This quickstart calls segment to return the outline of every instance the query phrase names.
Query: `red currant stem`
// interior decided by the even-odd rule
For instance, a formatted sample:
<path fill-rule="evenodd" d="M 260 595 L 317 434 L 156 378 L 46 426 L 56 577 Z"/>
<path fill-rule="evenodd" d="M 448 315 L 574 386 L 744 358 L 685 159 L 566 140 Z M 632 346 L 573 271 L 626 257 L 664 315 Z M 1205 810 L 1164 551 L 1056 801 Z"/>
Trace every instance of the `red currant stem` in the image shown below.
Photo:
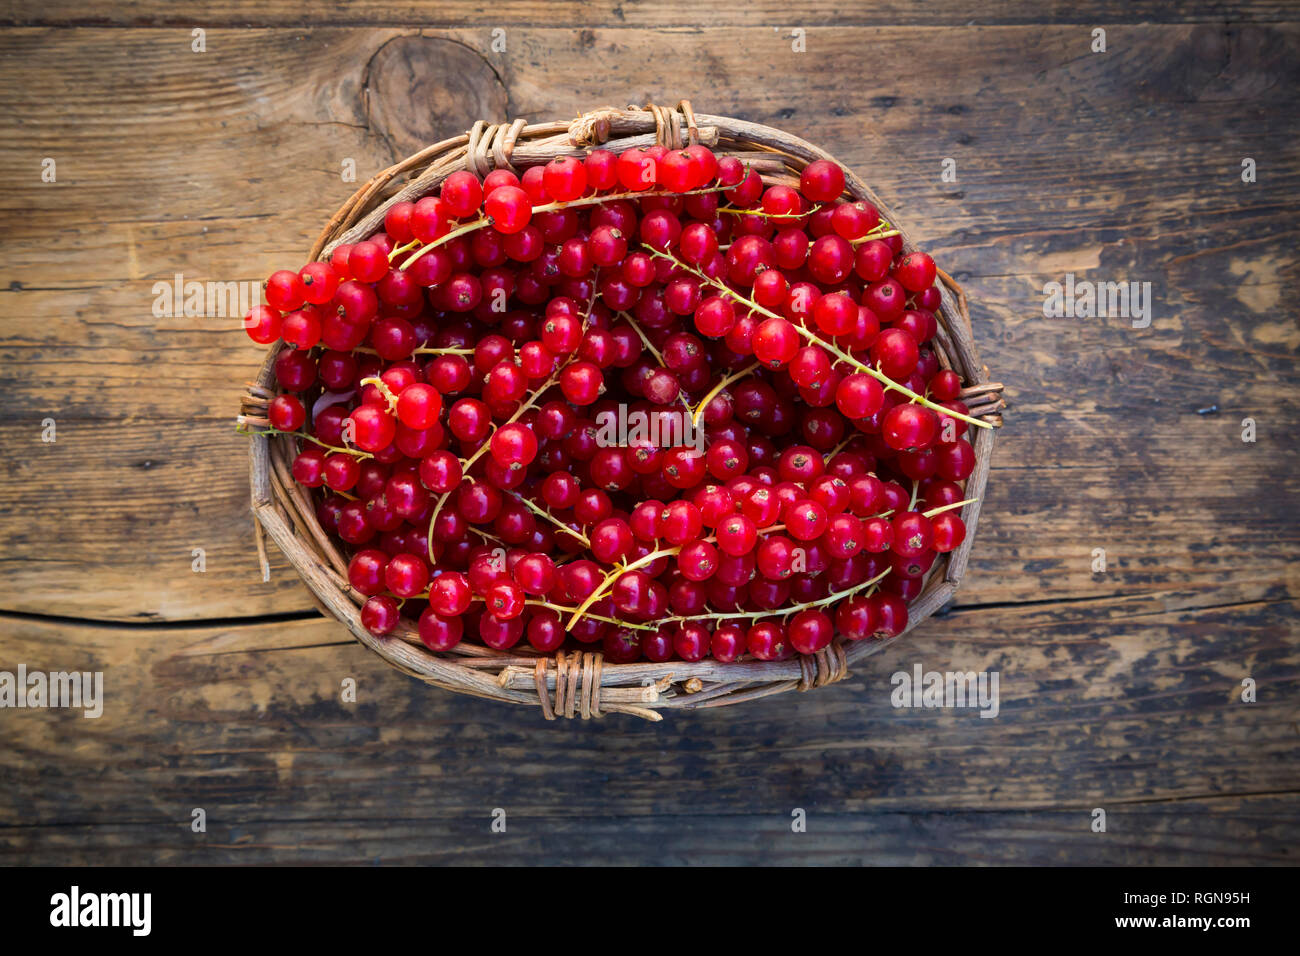
<path fill-rule="evenodd" d="M 923 512 L 924 517 L 930 518 L 941 513 L 956 509 L 979 500 L 978 498 L 972 498 L 942 506 Z"/>
<path fill-rule="evenodd" d="M 538 515 L 579 540 L 588 548 L 592 546 L 587 536 L 563 523 L 548 510 L 538 505 L 524 496 L 512 491 L 507 492 Z"/>
<path fill-rule="evenodd" d="M 361 460 L 373 458 L 372 454 L 349 448 L 330 445 L 304 432 L 289 432 L 271 428 L 266 430 L 249 433 L 263 436 L 280 435 L 289 435 L 307 440 L 331 452 L 349 454 Z"/>
<path fill-rule="evenodd" d="M 857 239 L 849 240 L 851 245 L 858 245 L 873 240 L 887 238 L 898 235 L 902 235 L 900 231 L 894 228 L 888 223 L 882 221 L 877 227 Z"/>
<path fill-rule="evenodd" d="M 445 354 L 454 355 L 471 355 L 476 353 L 473 349 L 419 347 L 413 350 L 413 354 L 420 354 L 441 355 Z M 352 350 L 353 352 L 374 355 L 378 354 L 375 349 L 367 347 L 357 347 Z"/>
<path fill-rule="evenodd" d="M 633 316 L 625 311 L 619 311 L 617 315 L 627 321 L 637 334 L 643 343 L 661 367 L 666 367 L 662 355 L 651 342 Z"/>
<path fill-rule="evenodd" d="M 417 239 L 412 239 L 411 241 L 403 245 L 395 247 L 388 255 L 388 261 L 391 263 L 396 257 L 402 253 L 418 247 L 421 242 Z"/>
<path fill-rule="evenodd" d="M 497 536 L 471 525 L 468 528 L 469 531 L 478 535 L 487 540 L 495 542 L 504 547 L 509 547 L 505 541 Z"/>
<path fill-rule="evenodd" d="M 681 552 L 681 545 L 664 549 L 658 549 L 627 565 L 619 565 L 608 572 L 602 582 L 579 610 L 579 615 L 596 600 L 603 596 L 607 588 L 623 574 L 651 563 L 661 557 L 673 556 Z M 786 530 L 786 524 L 777 524 L 759 530 L 766 535 Z M 707 543 L 717 543 L 716 534 L 697 539 Z M 577 615 L 569 624 L 576 623 Z"/>
<path fill-rule="evenodd" d="M 640 624 L 616 619 L 596 614 L 587 614 L 589 618 L 622 627 L 644 630 L 656 630 L 659 625 Z M 540 607 L 555 611 L 562 615 L 574 611 L 574 608 L 539 600 L 525 600 L 526 605 Z"/>
<path fill-rule="evenodd" d="M 661 353 L 656 349 L 633 316 L 624 311 L 616 313 L 629 323 L 661 368 L 667 368 Z M 689 413 L 691 411 L 690 403 L 679 389 L 678 399 Z"/>
<path fill-rule="evenodd" d="M 568 201 L 558 201 L 532 207 L 532 213 L 556 211 L 567 208 L 598 204 L 622 199 L 643 198 L 652 195 L 682 196 L 725 191 L 734 187 L 716 186 L 675 193 L 664 190 L 648 190 L 608 194 L 599 194 Z M 446 234 L 426 244 L 399 266 L 399 271 L 405 271 L 416 261 L 432 249 L 462 235 L 494 224 L 491 217 L 485 216 L 461 225 Z"/>
<path fill-rule="evenodd" d="M 828 462 L 847 447 L 850 442 L 855 436 L 849 436 L 824 455 L 824 462 Z"/>
<path fill-rule="evenodd" d="M 549 378 L 529 395 L 527 399 L 504 424 L 510 424 L 516 421 L 530 408 L 535 404 L 539 397 L 557 382 L 561 371 L 576 358 L 576 352 L 565 363 L 555 370 Z M 443 494 L 437 502 L 431 515 L 427 543 L 427 550 L 430 562 L 434 562 L 433 545 L 433 535 L 434 523 L 450 496 L 456 488 Z M 486 442 L 469 458 L 462 461 L 462 474 L 468 477 L 470 468 L 490 447 L 490 440 Z"/>
<path fill-rule="evenodd" d="M 861 590 L 875 585 L 891 572 L 892 568 L 887 568 L 879 575 L 844 590 L 830 594 L 824 598 L 787 607 L 768 610 L 716 613 L 698 615 L 669 617 L 668 622 L 684 622 L 702 620 L 746 619 L 770 617 L 786 617 L 804 610 L 827 605 L 844 599 Z"/>
<path fill-rule="evenodd" d="M 576 359 L 576 351 L 564 364 L 558 367 L 546 381 L 531 393 L 528 397 L 505 422 L 493 426 L 492 433 L 507 425 L 514 423 L 527 411 L 535 405 L 540 396 L 557 383 L 559 376 L 559 372 Z M 490 440 L 485 442 L 475 453 L 461 463 L 463 473 L 468 474 L 469 470 L 478 459 L 490 449 Z"/>
<path fill-rule="evenodd" d="M 565 630 L 570 630 L 577 621 L 593 603 L 603 597 L 616 580 L 623 574 L 654 562 L 660 558 L 678 554 L 682 550 L 680 546 L 664 549 L 658 549 L 627 565 L 619 565 L 606 574 L 601 583 L 577 610 Z M 786 524 L 777 524 L 760 530 L 767 534 L 786 530 Z M 716 543 L 717 537 L 712 535 L 699 540 L 709 543 Z"/>
<path fill-rule="evenodd" d="M 891 379 L 879 370 L 861 362 L 826 339 L 797 323 L 791 323 L 798 334 L 834 355 L 852 367 L 875 378 L 884 385 L 886 390 L 896 390 L 918 403 L 928 407 L 942 415 L 958 419 L 982 428 L 993 428 L 992 424 L 952 410 L 929 400 Z M 719 280 L 714 279 L 673 256 L 642 244 L 652 257 L 663 258 L 675 263 L 681 268 L 694 274 L 710 285 L 744 305 L 753 311 L 771 318 L 785 319 L 785 317 L 766 308 L 751 299 L 747 298 Z"/>
<path fill-rule="evenodd" d="M 913 486 L 908 509 L 908 511 L 913 511 L 919 496 L 919 481 L 914 478 L 912 482 Z"/>
<path fill-rule="evenodd" d="M 398 401 L 398 397 L 380 377 L 368 377 L 361 380 L 359 384 L 363 386 L 369 384 L 374 385 L 381 393 L 385 398 L 388 403 L 390 413 L 394 413 Z"/>
<path fill-rule="evenodd" d="M 759 533 L 764 535 L 771 534 L 787 530 L 787 525 L 783 524 L 775 524 L 764 528 L 758 529 Z M 717 539 L 716 535 L 711 535 L 698 539 L 707 543 L 716 543 Z"/>
<path fill-rule="evenodd" d="M 822 347 L 846 363 L 876 379 L 888 390 L 892 389 L 900 392 L 915 402 L 930 408 L 941 415 L 958 419 L 982 428 L 992 428 L 992 424 L 947 408 L 920 395 L 903 385 L 894 381 L 877 369 L 859 361 L 851 355 L 801 325 L 795 324 L 795 329 L 801 336 Z"/>
<path fill-rule="evenodd" d="M 759 209 L 744 209 L 736 207 L 719 207 L 716 212 L 737 215 L 749 215 L 778 220 L 787 220 L 793 222 L 815 213 L 821 209 L 821 205 L 816 205 L 807 211 L 798 213 L 769 213 Z"/>
<path fill-rule="evenodd" d="M 413 263 L 433 249 L 465 234 L 490 225 L 493 221 L 488 217 L 483 217 L 465 224 L 426 244 L 408 258 L 398 267 L 398 271 L 406 271 Z"/>
<path fill-rule="evenodd" d="M 701 418 L 708 404 L 731 384 L 748 375 L 761 366 L 760 362 L 755 362 L 741 370 L 723 378 L 701 399 L 693 413 L 692 418 L 693 426 L 698 427 Z"/>
<path fill-rule="evenodd" d="M 607 573 L 601 583 L 585 600 L 576 610 L 566 626 L 566 630 L 571 631 L 578 621 L 594 603 L 604 597 L 616 580 L 624 574 L 652 563 L 660 558 L 674 555 L 679 552 L 680 548 L 655 550 L 629 564 L 617 566 Z"/>

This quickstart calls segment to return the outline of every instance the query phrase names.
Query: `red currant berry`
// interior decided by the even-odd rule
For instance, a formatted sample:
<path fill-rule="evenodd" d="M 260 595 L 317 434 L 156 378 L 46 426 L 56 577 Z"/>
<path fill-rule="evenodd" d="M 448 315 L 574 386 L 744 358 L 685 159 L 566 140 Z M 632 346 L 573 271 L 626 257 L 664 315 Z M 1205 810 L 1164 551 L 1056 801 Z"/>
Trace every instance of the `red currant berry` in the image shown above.
<path fill-rule="evenodd" d="M 839 198 L 845 188 L 845 177 L 842 167 L 830 160 L 816 160 L 805 167 L 800 176 L 800 190 L 805 197 L 814 203 L 831 202 Z"/>
<path fill-rule="evenodd" d="M 882 421 L 881 436 L 888 447 L 899 450 L 926 448 L 935 442 L 939 429 L 939 419 L 935 412 L 924 406 L 909 403 L 895 406 L 886 413 Z"/>
<path fill-rule="evenodd" d="M 287 432 L 293 432 L 299 430 L 306 422 L 306 412 L 301 402 L 296 397 L 289 395 L 278 395 L 270 402 L 268 408 L 268 418 L 272 427 L 277 430 Z"/>
<path fill-rule="evenodd" d="M 775 622 L 761 622 L 750 627 L 746 634 L 746 646 L 749 652 L 760 660 L 767 661 L 779 660 L 789 656 L 789 652 L 786 634 L 781 625 Z"/>
<path fill-rule="evenodd" d="M 477 176 L 468 171 L 458 171 L 452 173 L 443 181 L 440 192 L 440 197 L 455 218 L 465 218 L 474 214 L 483 201 L 483 192 L 482 185 Z"/>
<path fill-rule="evenodd" d="M 955 512 L 944 512 L 931 519 L 933 536 L 933 546 L 938 553 L 948 553 L 956 549 L 964 541 L 966 533 L 965 524 Z"/>
<path fill-rule="evenodd" d="M 276 341 L 280 337 L 282 321 L 280 313 L 271 308 L 264 306 L 256 306 L 247 313 L 243 320 L 243 325 L 248 335 L 254 342 L 265 345 Z"/>
<path fill-rule="evenodd" d="M 412 598 L 420 594 L 428 586 L 429 572 L 426 562 L 418 556 L 409 554 L 398 554 L 390 560 L 385 570 L 385 580 L 390 591 L 402 598 Z"/>
<path fill-rule="evenodd" d="M 908 292 L 917 293 L 930 287 L 935 279 L 937 270 L 934 261 L 927 253 L 913 252 L 905 256 L 893 271 L 893 275 Z"/>
<path fill-rule="evenodd" d="M 388 557 L 383 551 L 376 549 L 363 549 L 355 554 L 349 563 L 348 570 L 349 584 L 360 593 L 368 597 L 380 594 L 386 589 L 385 569 L 388 563 Z"/>
<path fill-rule="evenodd" d="M 422 613 L 418 622 L 418 631 L 421 641 L 431 650 L 437 652 L 447 651 L 459 643 L 463 635 L 463 622 L 459 616 L 439 616 L 431 606 Z"/>
<path fill-rule="evenodd" d="M 529 224 L 532 217 L 532 202 L 527 193 L 517 186 L 506 185 L 498 187 L 488 194 L 484 202 L 485 214 L 491 218 L 493 227 L 497 232 L 511 236 L 522 233 Z M 516 255 L 512 257 L 522 261 L 522 256 Z M 515 251 L 521 251 L 516 244 Z"/>
<path fill-rule="evenodd" d="M 847 640 L 858 641 L 873 637 L 879 622 L 877 604 L 869 598 L 859 595 L 854 595 L 837 607 L 836 614 L 836 628 Z"/>
<path fill-rule="evenodd" d="M 374 453 L 389 446 L 395 437 L 396 423 L 385 409 L 372 405 L 362 405 L 351 413 L 350 419 L 353 425 L 354 444 L 363 451 Z"/>
<path fill-rule="evenodd" d="M 543 172 L 543 183 L 547 193 L 554 201 L 565 202 L 580 198 L 587 188 L 587 170 L 582 161 L 572 156 L 558 156 L 545 166 Z"/>
<path fill-rule="evenodd" d="M 377 637 L 387 636 L 395 630 L 400 620 L 399 610 L 396 601 L 390 597 L 381 595 L 370 597 L 362 607 L 360 614 L 362 626 L 371 634 Z"/>
<path fill-rule="evenodd" d="M 330 263 L 322 262 L 314 262 L 306 265 L 299 271 L 299 278 L 302 285 L 304 301 L 316 305 L 324 305 L 332 300 L 340 283 L 340 276 Z"/>
<path fill-rule="evenodd" d="M 399 395 L 396 410 L 399 420 L 409 428 L 420 430 L 426 430 L 437 424 L 442 407 L 442 396 L 433 386 L 421 383 L 414 383 L 403 389 Z"/>
<path fill-rule="evenodd" d="M 441 617 L 456 617 L 468 610 L 472 597 L 470 584 L 465 575 L 459 572 L 444 572 L 432 580 L 429 592 L 430 609 Z"/>
<path fill-rule="evenodd" d="M 872 597 L 877 613 L 877 624 L 873 637 L 877 639 L 887 639 L 899 635 L 906 629 L 908 621 L 907 605 L 903 599 L 890 594 L 880 593 Z"/>
<path fill-rule="evenodd" d="M 266 300 L 271 307 L 283 312 L 299 309 L 305 302 L 305 290 L 300 276 L 291 270 L 281 270 L 272 274 L 268 279 L 265 286 Z"/>
<path fill-rule="evenodd" d="M 830 617 L 822 611 L 815 609 L 807 609 L 797 614 L 789 623 L 787 633 L 790 644 L 800 654 L 814 654 L 830 645 L 834 630 Z"/>

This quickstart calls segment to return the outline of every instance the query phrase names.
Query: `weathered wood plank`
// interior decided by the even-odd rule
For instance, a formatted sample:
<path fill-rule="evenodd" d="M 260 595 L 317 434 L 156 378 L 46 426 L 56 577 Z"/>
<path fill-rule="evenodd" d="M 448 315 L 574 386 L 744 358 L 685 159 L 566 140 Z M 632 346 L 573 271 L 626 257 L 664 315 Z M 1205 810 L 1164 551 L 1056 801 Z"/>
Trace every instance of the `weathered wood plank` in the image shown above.
<path fill-rule="evenodd" d="M 252 280 L 297 259 L 322 221 L 351 188 L 337 176 L 342 158 L 356 158 L 359 177 L 479 117 L 556 117 L 609 99 L 611 77 L 627 101 L 658 95 L 662 76 L 717 97 L 707 107 L 802 131 L 865 173 L 968 288 L 985 360 L 1008 385 L 1014 407 L 999 445 L 972 568 L 958 600 L 974 604 L 1127 595 L 1149 610 L 1296 596 L 1295 456 L 1297 312 L 1283 290 L 1300 279 L 1293 250 L 1300 178 L 1294 114 L 1297 32 L 1293 26 L 1237 29 L 1181 26 L 1114 27 L 1106 56 L 1083 55 L 1076 27 L 813 30 L 819 69 L 769 86 L 773 56 L 794 56 L 770 28 L 657 31 L 533 29 L 493 60 L 474 29 L 418 37 L 390 29 L 211 30 L 208 54 L 190 53 L 187 37 L 153 29 L 0 31 L 0 61 L 25 64 L 0 80 L 0 109 L 16 121 L 0 148 L 0 169 L 12 186 L 0 196 L 0 245 L 9 279 L 0 295 L 0 440 L 12 454 L 0 496 L 4 609 L 100 618 L 181 620 L 311 608 L 281 563 L 268 586 L 259 582 L 245 498 L 246 468 L 229 417 L 259 354 L 229 319 L 153 317 L 154 283 L 180 273 L 199 280 Z M 1155 303 L 1151 327 L 1134 330 L 1126 319 L 1044 319 L 1042 285 L 1069 272 L 1094 281 L 1152 281 Z M 831 79 L 858 66 L 866 48 L 878 67 L 868 88 L 853 89 Z M 57 156 L 60 182 L 40 183 L 40 157 Z M 1243 154 L 1260 163 L 1257 184 L 1238 179 Z M 1092 548 L 1107 548 L 1109 573 L 1091 573 Z M 957 159 L 957 184 L 938 180 L 943 157 Z M 59 443 L 40 443 L 41 420 L 57 420 Z M 1240 421 L 1256 418 L 1260 440 L 1242 444 Z M 191 571 L 194 547 L 205 548 L 208 572 Z M 410 92 L 410 76 L 434 78 Z"/>
<path fill-rule="evenodd" d="M 1300 688 L 1300 657 L 1293 601 L 1151 614 L 1118 602 L 1085 602 L 953 612 L 881 654 L 840 686 L 710 712 L 675 714 L 659 726 L 624 720 L 546 724 L 539 713 L 434 691 L 386 668 L 322 620 L 208 628 L 93 626 L 4 617 L 4 667 L 102 669 L 107 706 L 97 721 L 62 711 L 7 711 L 0 723 L 0 853 L 43 862 L 74 850 L 94 862 L 449 860 L 505 861 L 542 846 L 559 858 L 588 849 L 631 861 L 690 859 L 732 863 L 769 851 L 828 861 L 987 862 L 1283 862 L 1293 850 L 1300 823 L 1300 766 L 1293 701 Z M 983 720 L 974 711 L 894 709 L 890 675 L 920 664 L 927 670 L 996 670 L 1000 676 L 1000 714 Z M 521 819 L 508 841 L 492 844 L 487 820 L 496 806 Z M 795 806 L 811 814 L 808 843 L 783 843 Z M 192 807 L 208 811 L 209 835 L 194 839 L 186 827 Z M 348 676 L 358 682 L 358 703 L 341 704 L 338 689 Z M 1108 835 L 1089 832 L 1092 808 L 1108 810 Z M 1258 702 L 1239 700 L 1244 677 L 1257 681 Z"/>
<path fill-rule="evenodd" d="M 44 3 L 21 0 L 0 17 L 0 25 L 226 26 L 419 25 L 432 28 L 455 28 L 471 20 L 482 21 L 484 35 L 494 26 L 657 28 L 774 25 L 790 28 L 912 25 L 937 26 L 1074 23 L 1092 25 L 1219 21 L 1225 19 L 1224 4 L 1210 0 L 1172 4 L 1149 0 L 1091 0 L 1085 4 L 1059 0 L 1030 4 L 1006 0 L 952 0 L 922 4 L 891 0 L 868 4 L 818 0 L 800 5 L 796 17 L 787 4 L 769 0 L 733 6 L 704 6 L 672 0 L 640 0 L 634 4 L 613 0 L 510 0 L 494 4 L 488 16 L 480 6 L 439 0 L 380 3 L 375 0 L 332 0 L 304 9 L 287 2 L 228 0 L 199 4 L 170 3 L 163 0 L 128 0 L 92 9 L 71 0 L 54 0 Z M 1294 21 L 1295 8 L 1283 0 L 1254 0 L 1232 4 L 1232 22 Z"/>
<path fill-rule="evenodd" d="M 1300 817 L 1293 798 L 1231 798 L 1112 808 L 1106 834 L 1090 832 L 1090 813 L 1075 811 L 893 811 L 838 814 L 805 807 L 807 832 L 793 833 L 789 808 L 732 815 L 706 811 L 683 816 L 641 816 L 602 812 L 583 817 L 507 813 L 505 833 L 491 833 L 491 808 L 454 817 L 422 813 L 411 819 L 269 820 L 244 823 L 210 816 L 208 833 L 192 834 L 184 820 L 174 824 L 110 822 L 101 826 L 17 827 L 0 832 L 0 863 L 37 865 L 356 864 L 476 866 L 558 864 L 621 866 L 952 866 L 956 865 L 1113 866 L 1249 866 L 1293 864 Z"/>

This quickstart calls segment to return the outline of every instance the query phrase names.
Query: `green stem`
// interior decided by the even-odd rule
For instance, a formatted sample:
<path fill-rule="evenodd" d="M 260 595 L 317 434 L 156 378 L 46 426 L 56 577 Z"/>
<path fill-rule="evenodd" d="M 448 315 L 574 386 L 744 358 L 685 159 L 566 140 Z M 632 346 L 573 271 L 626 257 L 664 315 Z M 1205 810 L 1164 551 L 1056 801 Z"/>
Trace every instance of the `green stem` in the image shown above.
<path fill-rule="evenodd" d="M 642 630 L 656 630 L 658 625 L 643 624 L 620 620 L 596 614 L 587 614 L 589 618 L 618 626 Z M 562 616 L 569 613 L 573 612 L 576 608 L 553 604 L 549 602 L 537 600 L 526 600 L 524 604 L 545 608 L 555 611 Z"/>
<path fill-rule="evenodd" d="M 557 382 L 561 371 L 576 358 L 577 352 L 563 364 L 557 368 L 547 380 L 530 394 L 527 399 L 504 424 L 510 424 L 518 420 L 529 408 L 533 407 L 539 397 Z M 458 489 L 453 489 L 441 495 L 431 515 L 427 540 L 427 551 L 431 564 L 434 560 L 433 551 L 433 528 L 437 518 L 449 498 Z M 474 454 L 462 462 L 462 474 L 468 478 L 470 468 L 490 447 L 490 437 Z"/>
<path fill-rule="evenodd" d="M 624 199 L 637 198 L 644 198 L 651 195 L 665 195 L 680 196 L 702 194 L 724 191 L 733 187 L 716 186 L 703 188 L 679 193 L 670 193 L 660 190 L 650 190 L 609 194 L 600 194 L 563 202 L 558 201 L 532 207 L 532 214 L 603 203 Z M 460 226 L 445 235 L 426 244 L 399 266 L 399 271 L 405 271 L 416 261 L 431 250 L 461 235 L 492 225 L 492 217 L 484 216 L 478 219 Z"/>
<path fill-rule="evenodd" d="M 398 256 L 403 253 L 420 246 L 420 241 L 417 239 L 412 239 L 411 241 L 403 245 L 395 247 L 389 254 L 388 259 L 390 263 Z"/>
<path fill-rule="evenodd" d="M 363 386 L 368 384 L 376 387 L 385 398 L 388 404 L 390 413 L 395 412 L 398 400 L 398 396 L 391 390 L 383 379 L 379 377 L 372 376 L 361 380 L 359 384 Z"/>
<path fill-rule="evenodd" d="M 804 610 L 831 604 L 844 599 L 859 591 L 875 585 L 892 571 L 890 567 L 877 576 L 845 590 L 833 593 L 821 599 L 772 610 L 733 612 L 671 617 L 668 621 L 683 622 L 707 620 L 750 619 L 774 617 L 786 617 Z"/>
<path fill-rule="evenodd" d="M 923 512 L 923 514 L 926 518 L 930 518 L 941 513 L 959 508 L 979 500 L 978 498 L 972 498 L 942 506 Z"/>
<path fill-rule="evenodd" d="M 879 224 L 866 234 L 856 239 L 850 240 L 850 244 L 856 246 L 877 239 L 887 238 L 901 234 L 901 232 L 886 221 L 881 221 Z"/>
<path fill-rule="evenodd" d="M 599 585 L 576 610 L 566 626 L 566 631 L 570 630 L 592 605 L 605 596 L 618 578 L 625 574 L 652 563 L 660 558 L 676 554 L 681 550 L 676 548 L 657 550 L 646 555 L 629 564 L 616 567 L 608 573 Z"/>
<path fill-rule="evenodd" d="M 616 313 L 626 321 L 634 330 L 661 368 L 667 368 L 661 353 L 656 349 L 633 316 L 625 311 Z M 687 412 L 691 411 L 690 404 L 684 393 L 679 388 L 678 399 L 685 408 Z"/>
<path fill-rule="evenodd" d="M 731 384 L 753 372 L 755 369 L 759 368 L 761 363 L 755 362 L 743 369 L 723 378 L 701 399 L 692 415 L 692 421 L 694 426 L 698 427 L 701 418 L 708 404 Z"/>
<path fill-rule="evenodd" d="M 855 436 L 850 435 L 831 450 L 824 455 L 824 462 L 828 463 L 838 454 L 845 449 Z"/>
<path fill-rule="evenodd" d="M 797 333 L 812 343 L 821 347 L 852 367 L 876 379 L 884 385 L 886 390 L 896 390 L 916 402 L 932 409 L 940 414 L 961 420 L 981 428 L 993 428 L 991 424 L 944 407 L 920 395 L 903 385 L 894 381 L 878 370 L 861 362 L 829 341 L 797 323 L 791 323 Z M 762 306 L 732 289 L 723 282 L 711 278 L 701 271 L 668 254 L 642 244 L 652 257 L 667 259 L 697 276 L 703 281 L 744 305 L 752 311 L 770 318 L 777 318 L 786 321 L 785 317 Z"/>
<path fill-rule="evenodd" d="M 266 436 L 279 435 L 286 435 L 301 438 L 311 442 L 331 452 L 347 454 L 362 460 L 373 458 L 372 454 L 349 448 L 330 445 L 305 432 L 289 432 L 271 428 L 262 431 L 244 432 L 250 434 Z"/>
<path fill-rule="evenodd" d="M 524 496 L 511 491 L 511 495 L 539 516 L 550 522 L 563 531 L 577 539 L 588 548 L 592 547 L 588 537 L 581 532 L 573 529 L 566 525 L 553 515 L 548 510 L 541 507 Z"/>
<path fill-rule="evenodd" d="M 716 212 L 735 215 L 751 215 L 775 220 L 796 221 L 815 213 L 822 209 L 821 205 L 816 205 L 805 212 L 795 213 L 768 213 L 760 209 L 744 209 L 726 206 L 718 208 Z"/>

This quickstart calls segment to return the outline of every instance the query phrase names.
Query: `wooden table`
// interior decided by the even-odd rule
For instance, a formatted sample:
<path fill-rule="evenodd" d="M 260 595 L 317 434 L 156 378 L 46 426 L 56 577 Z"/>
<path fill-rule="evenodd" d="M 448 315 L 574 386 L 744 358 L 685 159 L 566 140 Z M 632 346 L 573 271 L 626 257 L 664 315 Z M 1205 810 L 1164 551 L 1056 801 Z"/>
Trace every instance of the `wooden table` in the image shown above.
<path fill-rule="evenodd" d="M 484 20 L 446 3 L 210 0 L 193 13 L 161 0 L 17 0 L 0 17 L 2 323 L 0 421 L 7 472 L 0 494 L 0 668 L 103 670 L 107 703 L 100 720 L 48 709 L 0 711 L 0 861 L 7 863 L 505 862 L 736 863 L 1293 863 L 1300 829 L 1297 625 L 1297 216 L 1300 212 L 1299 9 L 1268 0 L 1239 3 L 1226 24 L 1220 2 L 912 2 L 719 5 L 505 0 Z M 985 362 L 1007 383 L 1011 407 L 996 453 L 973 562 L 956 604 L 833 688 L 665 720 L 544 723 L 538 713 L 436 692 L 388 669 L 320 615 L 282 559 L 261 583 L 248 507 L 245 443 L 232 426 L 239 393 L 260 359 L 234 317 L 155 317 L 155 282 L 253 280 L 300 261 L 322 222 L 355 187 L 340 177 L 350 159 L 359 178 L 478 119 L 569 117 L 590 106 L 685 98 L 701 109 L 781 126 L 819 143 L 863 173 L 968 291 Z M 923 668 L 1000 672 L 1001 714 L 892 708 L 890 674 Z M 1152 283 L 1153 319 L 1044 317 L 1044 284 L 1082 280 Z M 340 702 L 344 679 L 357 681 L 357 703 Z M 191 830 L 193 809 L 206 811 L 206 833 Z"/>

